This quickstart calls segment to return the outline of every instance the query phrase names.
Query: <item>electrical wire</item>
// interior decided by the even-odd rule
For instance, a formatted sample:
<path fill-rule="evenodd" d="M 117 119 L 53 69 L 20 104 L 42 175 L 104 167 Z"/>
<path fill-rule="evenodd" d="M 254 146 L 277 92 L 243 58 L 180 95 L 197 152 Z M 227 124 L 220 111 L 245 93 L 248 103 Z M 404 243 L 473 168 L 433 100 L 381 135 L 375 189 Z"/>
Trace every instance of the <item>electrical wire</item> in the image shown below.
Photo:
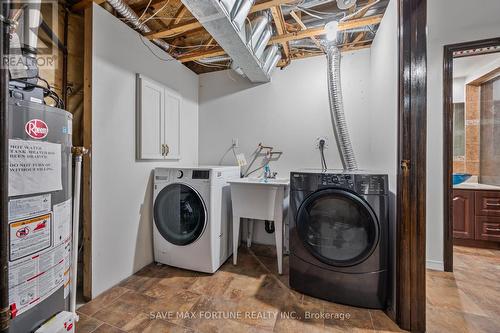
<path fill-rule="evenodd" d="M 325 143 L 324 139 L 321 139 L 319 142 L 319 146 L 321 161 L 321 163 L 323 170 L 327 170 L 328 169 L 327 167 L 326 160 L 324 155 Z"/>
<path fill-rule="evenodd" d="M 59 108 L 64 109 L 64 103 L 60 97 L 58 96 L 56 92 L 51 89 L 48 88 L 40 85 L 28 82 L 21 79 L 11 79 L 11 81 L 13 81 L 25 84 L 30 87 L 42 89 L 44 93 L 44 97 L 48 97 L 52 99 L 55 103 L 55 105 L 54 106 Z M 46 82 L 48 81 L 44 80 L 42 80 Z"/>
<path fill-rule="evenodd" d="M 149 0 L 149 1 L 146 7 L 141 15 L 138 19 L 139 22 L 142 18 L 143 18 L 150 6 L 152 2 L 152 0 Z"/>
<path fill-rule="evenodd" d="M 147 22 L 151 19 L 153 18 L 160 12 L 164 9 L 165 9 L 167 5 L 168 5 L 170 0 L 167 0 L 165 4 L 155 12 L 149 17 L 142 22 L 140 23 L 144 25 Z M 140 19 L 139 20 L 140 22 Z"/>
<path fill-rule="evenodd" d="M 166 61 L 166 62 L 170 61 L 174 61 L 177 60 L 173 58 L 171 59 L 166 59 L 161 57 L 154 52 L 151 48 L 144 40 L 144 36 L 140 34 L 138 34 L 139 37 L 141 41 L 152 54 L 157 58 L 162 61 Z"/>

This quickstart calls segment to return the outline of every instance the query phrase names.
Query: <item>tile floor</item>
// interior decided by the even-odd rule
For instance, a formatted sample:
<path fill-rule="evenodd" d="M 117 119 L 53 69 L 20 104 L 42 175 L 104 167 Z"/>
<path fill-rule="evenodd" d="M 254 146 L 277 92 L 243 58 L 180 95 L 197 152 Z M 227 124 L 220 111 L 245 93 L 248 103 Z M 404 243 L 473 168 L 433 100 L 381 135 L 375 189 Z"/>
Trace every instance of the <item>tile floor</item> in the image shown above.
<path fill-rule="evenodd" d="M 77 326 L 77 333 L 149 332 L 153 333 L 172 332 L 323 332 L 369 332 L 373 331 L 396 332 L 401 330 L 381 311 L 361 309 L 331 303 L 303 295 L 288 288 L 288 275 L 277 275 L 276 262 L 272 248 L 253 244 L 251 250 L 240 248 L 238 265 L 234 267 L 229 260 L 215 275 L 191 272 L 166 266 L 149 265 L 117 286 L 79 308 L 80 320 Z M 454 274 L 428 271 L 428 332 L 500 332 L 500 321 L 497 317 L 500 312 L 500 251 L 480 250 L 457 247 L 455 253 L 456 268 Z M 288 272 L 286 256 L 283 271 Z M 320 314 L 328 314 L 330 318 L 324 318 Z"/>

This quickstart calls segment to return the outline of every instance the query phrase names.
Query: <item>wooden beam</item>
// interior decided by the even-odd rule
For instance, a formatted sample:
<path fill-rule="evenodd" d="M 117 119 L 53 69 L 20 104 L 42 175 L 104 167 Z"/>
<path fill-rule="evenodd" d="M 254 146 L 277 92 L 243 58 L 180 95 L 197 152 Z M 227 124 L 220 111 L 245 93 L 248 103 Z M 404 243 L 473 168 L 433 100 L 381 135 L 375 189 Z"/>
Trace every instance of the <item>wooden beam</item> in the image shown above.
<path fill-rule="evenodd" d="M 297 2 L 297 0 L 269 0 L 271 1 L 266 1 L 259 4 L 254 5 L 250 10 L 250 13 L 252 13 L 268 9 L 285 4 L 287 4 Z"/>
<path fill-rule="evenodd" d="M 175 35 L 184 33 L 188 31 L 203 27 L 202 24 L 197 21 L 191 21 L 191 22 L 184 24 L 177 25 L 166 30 L 159 31 L 150 33 L 146 35 L 145 36 L 149 39 L 167 38 Z"/>
<path fill-rule="evenodd" d="M 176 17 L 173 22 L 172 25 L 178 25 L 180 22 L 189 11 L 188 11 L 187 7 L 182 4 L 178 11 L 176 12 L 175 17 Z"/>
<path fill-rule="evenodd" d="M 167 38 L 173 35 L 182 33 L 202 27 L 202 25 L 198 21 L 195 21 L 175 26 L 166 30 L 162 30 L 151 33 L 145 36 L 150 39 L 163 38 Z M 250 13 L 251 13 L 267 9 L 284 4 L 295 2 L 297 0 L 270 0 L 256 5 L 251 8 Z M 84 1 L 92 1 L 90 0 L 81 0 Z M 103 1 L 105 0 L 98 0 Z"/>
<path fill-rule="evenodd" d="M 182 56 L 178 57 L 177 60 L 183 63 L 186 62 L 197 60 L 210 57 L 220 56 L 226 54 L 222 48 L 219 47 L 214 49 L 210 50 L 191 52 Z M 358 49 L 365 48 L 370 46 L 373 40 L 363 40 L 365 41 L 360 41 L 356 43 L 352 43 L 342 44 L 338 46 L 341 47 L 341 51 L 353 51 Z M 367 45 L 354 45 L 354 47 L 347 49 L 346 47 L 350 46 L 354 44 L 363 44 L 367 42 Z M 295 59 L 292 56 L 291 59 Z M 318 53 L 319 55 L 323 53 Z"/>
<path fill-rule="evenodd" d="M 185 55 L 183 55 L 177 58 L 177 60 L 183 63 L 186 62 L 193 61 L 205 58 L 210 57 L 225 55 L 225 51 L 221 48 L 217 48 L 213 50 L 191 52 Z"/>
<path fill-rule="evenodd" d="M 291 58 L 292 61 L 295 60 L 308 58 L 318 56 L 322 56 L 325 54 L 321 52 L 304 52 L 304 53 L 292 55 Z M 341 52 L 349 52 L 367 48 L 371 46 L 371 43 L 367 43 L 369 44 L 354 46 L 349 48 L 345 47 L 341 47 Z M 278 61 L 277 67 L 283 67 L 286 63 L 282 60 L 281 59 L 279 63 Z"/>
<path fill-rule="evenodd" d="M 355 38 L 353 41 L 353 43 L 356 43 L 362 40 L 366 34 L 366 32 L 360 32 Z M 353 47 L 352 45 L 347 48 L 349 48 Z"/>
<path fill-rule="evenodd" d="M 98 5 L 99 5 L 105 2 L 107 0 L 82 0 L 72 6 L 71 9 L 73 11 L 81 11 L 83 10 L 92 4 L 92 2 L 94 2 Z"/>
<path fill-rule="evenodd" d="M 280 43 L 293 40 L 311 37 L 311 36 L 315 36 L 322 35 L 326 33 L 324 27 L 315 27 L 317 28 L 312 28 L 295 32 L 280 36 L 275 36 L 271 38 L 270 43 Z M 376 15 L 368 17 L 352 20 L 339 23 L 339 31 L 351 29 L 358 28 L 369 25 L 379 24 L 382 18 L 382 15 Z"/>
<path fill-rule="evenodd" d="M 93 295 L 92 290 L 92 54 L 93 34 L 92 30 L 93 10 L 92 6 L 85 8 L 84 15 L 84 61 L 83 106 L 82 124 L 83 142 L 83 146 L 89 150 L 89 154 L 83 155 L 82 186 L 82 207 L 83 247 L 83 296 L 86 301 L 90 301 Z M 77 286 L 70 286 L 74 288 Z"/>
<path fill-rule="evenodd" d="M 287 33 L 284 18 L 280 6 L 276 6 L 271 8 L 271 11 L 273 19 L 276 29 L 278 35 L 283 35 Z M 287 41 L 282 44 L 284 56 L 286 61 L 289 61 L 290 53 L 290 49 Z"/>
<path fill-rule="evenodd" d="M 379 15 L 375 15 L 361 18 L 354 19 L 342 22 L 339 23 L 338 30 L 340 31 L 358 28 L 364 27 L 370 25 L 375 25 L 380 23 L 384 15 L 380 14 Z"/>
<path fill-rule="evenodd" d="M 307 26 L 303 23 L 301 19 L 297 14 L 295 11 L 291 11 L 290 14 L 294 20 L 298 23 L 302 30 L 307 30 Z M 323 50 L 323 48 L 318 39 L 313 36 L 310 36 L 311 39 L 320 50 Z"/>

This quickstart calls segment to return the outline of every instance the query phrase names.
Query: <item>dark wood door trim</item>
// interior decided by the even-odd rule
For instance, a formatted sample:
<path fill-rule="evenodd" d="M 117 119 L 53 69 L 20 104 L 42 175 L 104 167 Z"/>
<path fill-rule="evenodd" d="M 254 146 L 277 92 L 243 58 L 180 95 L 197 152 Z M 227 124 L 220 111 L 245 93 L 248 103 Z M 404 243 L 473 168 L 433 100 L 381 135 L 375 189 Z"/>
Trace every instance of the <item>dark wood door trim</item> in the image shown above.
<path fill-rule="evenodd" d="M 397 322 L 401 328 L 416 332 L 424 332 L 426 326 L 425 253 L 426 199 L 426 119 L 427 99 L 426 30 L 427 4 L 426 0 L 399 0 L 399 61 L 400 75 L 399 79 L 398 146 L 398 180 L 397 207 L 396 281 L 396 316 Z"/>
<path fill-rule="evenodd" d="M 451 211 L 452 205 L 452 192 L 453 152 L 452 146 L 453 140 L 453 61 L 455 52 L 464 51 L 479 48 L 485 48 L 500 45 L 500 37 L 448 45 L 444 45 L 443 76 L 443 184 L 444 188 L 443 193 L 444 212 L 443 221 L 443 231 L 444 237 L 443 242 L 443 252 L 444 270 L 448 272 L 453 272 L 453 224 Z"/>

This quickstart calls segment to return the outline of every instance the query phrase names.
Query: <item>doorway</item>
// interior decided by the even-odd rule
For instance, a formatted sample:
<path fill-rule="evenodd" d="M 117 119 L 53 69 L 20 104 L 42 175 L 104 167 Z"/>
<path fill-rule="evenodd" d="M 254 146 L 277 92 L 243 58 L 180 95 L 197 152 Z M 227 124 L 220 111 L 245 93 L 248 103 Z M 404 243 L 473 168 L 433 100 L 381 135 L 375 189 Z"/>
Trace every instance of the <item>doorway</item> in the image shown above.
<path fill-rule="evenodd" d="M 443 100 L 444 114 L 444 194 L 444 270 L 452 273 L 454 266 L 454 249 L 457 253 L 477 250 L 479 256 L 483 249 L 500 249 L 500 170 L 498 166 L 500 162 L 500 38 L 482 40 L 444 46 L 444 96 Z"/>

